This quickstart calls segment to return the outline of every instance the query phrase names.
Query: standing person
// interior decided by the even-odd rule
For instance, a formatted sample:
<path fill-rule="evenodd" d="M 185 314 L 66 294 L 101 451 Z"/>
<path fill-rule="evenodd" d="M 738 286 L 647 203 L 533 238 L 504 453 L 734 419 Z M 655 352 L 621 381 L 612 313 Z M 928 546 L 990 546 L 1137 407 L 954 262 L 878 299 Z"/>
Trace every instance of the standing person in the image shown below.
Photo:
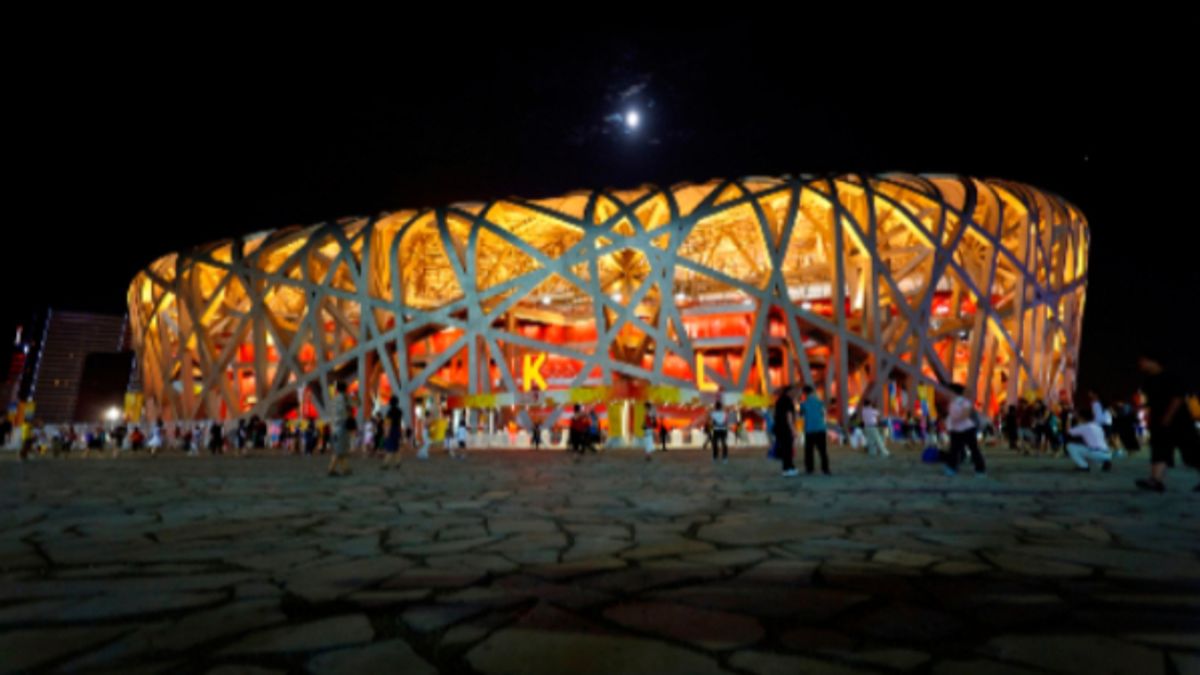
<path fill-rule="evenodd" d="M 906 446 L 911 447 L 916 440 L 918 427 L 916 419 L 913 412 L 909 411 L 902 424 L 902 435 L 905 440 Z"/>
<path fill-rule="evenodd" d="M 541 424 L 537 421 L 534 420 L 531 433 L 531 440 L 533 451 L 539 451 L 541 444 Z"/>
<path fill-rule="evenodd" d="M 876 455 L 884 457 L 890 456 L 881 433 L 879 424 L 880 418 L 879 410 L 874 407 L 872 400 L 868 399 L 864 401 L 861 415 L 866 441 L 866 445 L 869 455 Z"/>
<path fill-rule="evenodd" d="M 469 435 L 465 412 L 462 420 L 461 419 L 455 433 L 455 440 L 456 450 L 450 450 L 450 457 L 461 460 L 466 458 L 466 449 Z"/>
<path fill-rule="evenodd" d="M 417 447 L 416 456 L 418 460 L 427 460 L 429 457 L 430 435 L 431 425 L 435 422 L 428 419 L 429 412 L 427 407 L 424 407 L 419 411 L 421 414 L 416 415 L 413 438 L 413 444 Z"/>
<path fill-rule="evenodd" d="M 782 462 L 782 475 L 789 478 L 799 474 L 794 464 L 795 436 L 796 421 L 795 410 L 795 405 L 790 395 L 791 387 L 785 385 L 780 391 L 774 409 L 774 421 L 773 425 L 776 441 L 776 455 Z"/>
<path fill-rule="evenodd" d="M 348 466 L 348 456 L 356 424 L 352 416 L 346 394 L 346 385 L 344 381 L 338 381 L 335 386 L 335 394 L 332 401 L 331 410 L 332 418 L 326 428 L 329 436 L 332 455 L 327 474 L 331 476 L 348 476 L 351 472 Z"/>
<path fill-rule="evenodd" d="M 267 420 L 253 416 L 251 421 L 254 428 L 253 441 L 253 447 L 257 448 L 264 449 L 268 446 L 268 440 L 270 433 L 269 425 Z M 273 448 L 276 444 L 272 438 L 271 444 Z"/>
<path fill-rule="evenodd" d="M 1147 400 L 1147 416 L 1151 454 L 1151 474 L 1149 478 L 1135 481 L 1138 488 L 1162 493 L 1166 490 L 1165 481 L 1166 468 L 1173 467 L 1176 448 L 1181 450 L 1186 464 L 1200 467 L 1200 459 L 1195 456 L 1200 450 L 1197 446 L 1197 432 L 1188 407 L 1185 403 L 1183 387 L 1171 371 L 1164 368 L 1160 361 L 1147 355 L 1141 355 L 1138 361 L 1138 366 L 1144 377 L 1142 388 Z M 1200 483 L 1192 490 L 1200 493 Z"/>
<path fill-rule="evenodd" d="M 728 463 L 728 413 L 723 408 L 722 403 L 718 398 L 709 416 L 712 429 L 712 442 L 713 450 L 712 461 L 716 464 L 720 448 L 722 451 L 722 463 Z"/>
<path fill-rule="evenodd" d="M 1061 442 L 1061 433 L 1063 426 L 1061 412 L 1057 406 L 1052 408 L 1047 419 L 1047 435 L 1050 452 L 1055 455 L 1059 454 Z"/>
<path fill-rule="evenodd" d="M 662 452 L 666 452 L 669 435 L 669 430 L 664 418 L 664 420 L 660 420 L 659 431 L 660 449 Z"/>
<path fill-rule="evenodd" d="M 1114 426 L 1116 434 L 1124 450 L 1128 452 L 1140 452 L 1140 444 L 1137 433 L 1137 418 L 1133 406 L 1126 401 L 1119 404 Z"/>
<path fill-rule="evenodd" d="M 597 412 L 594 406 L 588 410 L 589 433 L 588 434 L 587 449 L 594 454 L 598 452 L 597 448 L 603 444 L 603 440 Z"/>
<path fill-rule="evenodd" d="M 130 436 L 130 442 L 131 450 L 136 451 L 140 451 L 145 444 L 146 438 L 140 427 L 135 425 Z"/>
<path fill-rule="evenodd" d="M 818 451 L 820 456 L 822 471 L 825 475 L 830 475 L 829 463 L 827 451 L 827 437 L 826 416 L 825 405 L 816 394 L 814 388 L 810 385 L 803 388 L 805 397 L 800 407 L 804 422 L 805 436 L 805 465 L 807 474 L 812 474 L 814 470 L 814 462 L 813 453 L 814 449 Z"/>
<path fill-rule="evenodd" d="M 376 435 L 376 424 L 374 418 L 368 417 L 364 424 L 361 447 L 361 452 L 365 457 L 369 457 L 373 455 Z"/>
<path fill-rule="evenodd" d="M 388 407 L 384 419 L 386 427 L 384 446 L 385 456 L 381 468 L 386 470 L 399 460 L 399 451 L 403 433 L 403 414 L 399 407 L 398 396 L 390 396 Z"/>
<path fill-rule="evenodd" d="M 653 404 L 649 401 L 645 401 L 644 431 L 644 448 L 646 461 L 650 461 L 652 453 L 655 451 L 655 435 L 658 424 L 658 416 Z"/>
<path fill-rule="evenodd" d="M 1090 471 L 1089 461 L 1102 462 L 1102 471 L 1111 471 L 1112 452 L 1108 449 L 1102 426 L 1096 422 L 1092 408 L 1085 408 L 1080 411 L 1081 423 L 1071 427 L 1067 433 L 1066 451 L 1071 460 L 1075 463 L 1078 471 Z"/>
<path fill-rule="evenodd" d="M 764 409 L 761 412 L 763 419 L 769 447 L 768 458 L 772 458 L 776 457 L 776 439 L 774 431 L 774 417 L 769 410 Z"/>
<path fill-rule="evenodd" d="M 209 439 L 208 448 L 212 455 L 221 454 L 223 446 L 223 431 L 220 423 L 214 420 L 211 425 L 209 431 Z"/>
<path fill-rule="evenodd" d="M 1114 411 L 1111 405 L 1104 407 L 1101 419 L 1097 421 L 1101 426 L 1110 445 L 1115 445 Z"/>
<path fill-rule="evenodd" d="M 1003 430 L 1010 449 L 1017 452 L 1020 449 L 1018 427 L 1019 426 L 1017 408 L 1010 403 L 1006 407 L 1005 414 L 1003 420 Z"/>
<path fill-rule="evenodd" d="M 969 449 L 977 477 L 986 477 L 985 460 L 978 443 L 977 432 L 978 434 L 974 404 L 965 397 L 965 386 L 956 383 L 949 386 L 956 396 L 950 405 L 947 426 L 950 433 L 950 447 L 949 460 L 944 470 L 947 476 L 955 476 L 967 449 Z"/>
<path fill-rule="evenodd" d="M 113 444 L 113 452 L 112 457 L 117 458 L 119 451 L 123 449 L 124 441 L 128 430 L 123 422 L 114 429 L 112 436 Z"/>
<path fill-rule="evenodd" d="M 244 419 L 238 418 L 235 431 L 235 442 L 236 450 L 240 452 L 244 450 L 247 444 L 248 436 L 246 422 Z"/>
<path fill-rule="evenodd" d="M 304 454 L 307 456 L 313 455 L 317 448 L 319 435 L 316 424 L 316 418 L 309 418 L 305 427 L 303 437 Z"/>
<path fill-rule="evenodd" d="M 582 409 L 580 404 L 575 403 L 569 425 L 569 444 L 571 451 L 579 455 L 583 455 L 588 431 L 588 423 L 587 418 Z"/>
<path fill-rule="evenodd" d="M 163 437 L 164 433 L 163 422 L 160 417 L 152 428 L 150 437 L 147 446 L 152 457 L 157 455 L 163 444 Z"/>
<path fill-rule="evenodd" d="M 324 421 L 321 425 L 319 450 L 319 454 L 324 454 L 330 450 L 333 433 L 333 424 L 329 421 Z"/>

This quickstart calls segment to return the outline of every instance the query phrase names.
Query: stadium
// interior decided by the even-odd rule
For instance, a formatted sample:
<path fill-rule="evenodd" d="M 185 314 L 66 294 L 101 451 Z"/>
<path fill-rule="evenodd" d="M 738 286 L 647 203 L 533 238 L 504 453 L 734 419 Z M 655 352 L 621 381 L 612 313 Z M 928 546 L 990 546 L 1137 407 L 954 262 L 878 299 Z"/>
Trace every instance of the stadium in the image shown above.
<path fill-rule="evenodd" d="M 488 411 L 489 421 L 506 424 L 558 424 L 565 404 L 584 401 L 603 411 L 610 434 L 627 436 L 640 431 L 640 400 L 656 400 L 680 424 L 717 396 L 740 408 L 759 409 L 785 384 L 812 384 L 831 402 L 831 414 L 842 420 L 864 395 L 898 413 L 960 381 L 988 413 L 1022 395 L 1059 396 L 1073 390 L 1084 303 L 1089 234 L 1083 213 L 1059 197 L 1017 182 L 942 175 L 753 177 L 624 190 L 580 191 L 548 199 L 511 198 L 402 211 L 226 239 L 163 256 L 135 276 L 127 297 L 147 416 L 164 420 L 323 417 L 332 383 L 346 381 L 360 418 L 394 394 L 410 416 L 422 403 Z"/>

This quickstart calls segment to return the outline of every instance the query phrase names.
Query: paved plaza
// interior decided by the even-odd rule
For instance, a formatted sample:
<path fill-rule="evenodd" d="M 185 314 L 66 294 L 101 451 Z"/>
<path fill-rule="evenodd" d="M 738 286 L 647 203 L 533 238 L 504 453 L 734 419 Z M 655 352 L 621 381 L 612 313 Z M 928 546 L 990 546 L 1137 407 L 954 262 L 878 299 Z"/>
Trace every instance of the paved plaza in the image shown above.
<path fill-rule="evenodd" d="M 562 452 L 488 452 L 458 462 L 439 456 L 384 472 L 376 461 L 355 458 L 351 477 L 326 478 L 326 458 L 269 456 L 15 461 L 0 459 L 0 672 L 244 673 L 325 672 L 618 674 L 969 673 L 1200 673 L 1200 504 L 1195 471 L 1175 470 L 1166 495 L 1136 492 L 1131 482 L 1147 472 L 1145 455 L 1118 462 L 1112 473 L 1075 473 L 1067 460 L 1027 458 L 991 449 L 989 478 L 945 477 L 910 451 L 882 460 L 839 448 L 832 453 L 834 475 L 782 478 L 760 450 L 738 450 L 728 465 L 715 465 L 700 452 L 672 451 L 647 462 L 630 450 L 576 460 Z"/>

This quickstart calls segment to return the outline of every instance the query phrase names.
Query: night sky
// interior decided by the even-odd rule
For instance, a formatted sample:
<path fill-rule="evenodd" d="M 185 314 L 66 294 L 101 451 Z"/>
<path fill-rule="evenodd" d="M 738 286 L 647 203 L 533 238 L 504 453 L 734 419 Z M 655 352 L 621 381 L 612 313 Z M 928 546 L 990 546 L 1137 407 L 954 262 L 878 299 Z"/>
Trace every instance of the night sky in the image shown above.
<path fill-rule="evenodd" d="M 1093 242 L 1081 361 L 1081 384 L 1109 396 L 1126 396 L 1136 382 L 1135 357 L 1142 344 L 1158 351 L 1196 387 L 1200 377 L 1192 336 L 1200 280 L 1190 210 L 1175 211 L 1182 179 L 1158 162 L 1160 154 L 1195 142 L 1156 76 L 1099 41 L 1031 37 L 1000 51 L 965 36 L 953 46 L 884 33 L 851 43 L 809 27 L 778 32 L 737 20 L 721 21 L 720 31 L 594 30 L 566 26 L 467 33 L 456 27 L 381 41 L 341 34 L 322 43 L 285 39 L 186 40 L 175 35 L 119 40 L 81 37 L 71 68 L 17 71 L 14 122 L 6 130 L 13 202 L 2 271 L 7 305 L 0 322 L 7 335 L 36 305 L 122 313 L 126 286 L 139 268 L 163 253 L 221 237 L 351 215 L 509 196 L 550 197 L 576 188 L 627 187 L 759 174 L 904 171 L 957 173 L 1018 180 L 1059 194 L 1078 205 L 1090 220 Z M 643 122 L 635 134 L 624 133 L 618 115 L 638 108 Z"/>

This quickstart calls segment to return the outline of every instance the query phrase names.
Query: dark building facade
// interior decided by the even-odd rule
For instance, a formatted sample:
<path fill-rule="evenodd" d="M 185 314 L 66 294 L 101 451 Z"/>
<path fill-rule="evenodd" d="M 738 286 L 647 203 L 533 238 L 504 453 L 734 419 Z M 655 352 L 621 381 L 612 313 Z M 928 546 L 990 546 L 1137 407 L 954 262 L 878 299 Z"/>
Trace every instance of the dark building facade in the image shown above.
<path fill-rule="evenodd" d="M 34 399 L 36 417 L 48 423 L 76 422 L 80 399 L 80 389 L 89 355 L 106 354 L 108 358 L 98 360 L 93 369 L 99 372 L 120 368 L 117 364 L 124 360 L 124 374 L 112 373 L 97 377 L 107 382 L 119 380 L 123 382 L 116 395 L 118 404 L 129 379 L 133 355 L 129 352 L 128 323 L 125 316 L 48 309 L 37 314 L 20 343 L 13 347 L 17 351 L 10 371 L 19 366 L 20 373 L 9 372 L 8 401 Z"/>

